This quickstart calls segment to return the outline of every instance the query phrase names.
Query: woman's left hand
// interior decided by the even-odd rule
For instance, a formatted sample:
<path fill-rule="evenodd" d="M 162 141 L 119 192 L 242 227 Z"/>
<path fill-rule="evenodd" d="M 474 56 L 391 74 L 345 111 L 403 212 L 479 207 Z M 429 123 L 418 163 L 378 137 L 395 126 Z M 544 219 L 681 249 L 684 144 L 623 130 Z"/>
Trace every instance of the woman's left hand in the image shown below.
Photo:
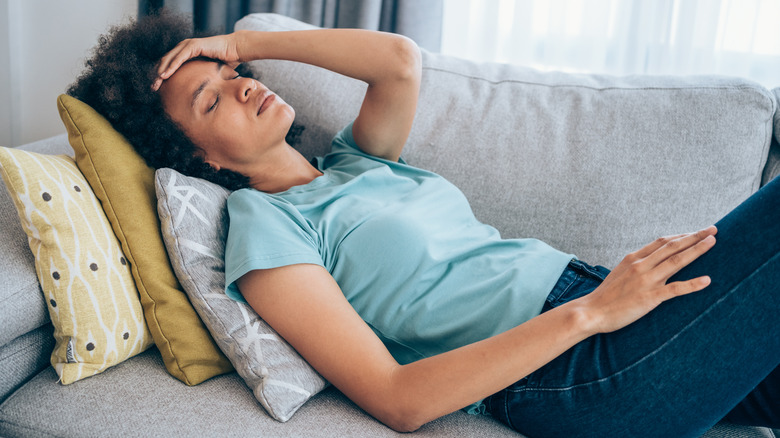
<path fill-rule="evenodd" d="M 594 333 L 603 333 L 617 330 L 630 324 L 648 313 L 662 302 L 674 297 L 700 291 L 709 285 L 711 280 L 709 276 L 702 276 L 687 280 L 668 282 L 672 276 L 713 247 L 717 230 L 714 225 L 694 233 L 660 238 L 639 250 L 625 257 L 606 278 L 602 284 L 590 294 L 572 302 L 578 302 L 585 305 L 588 324 Z"/>
<path fill-rule="evenodd" d="M 189 60 L 198 57 L 205 57 L 222 61 L 233 69 L 242 61 L 238 51 L 239 39 L 237 32 L 225 35 L 220 35 L 204 38 L 185 39 L 178 44 L 170 51 L 162 57 L 158 66 L 158 78 L 152 85 L 153 90 L 158 90 L 164 80 L 169 78 L 179 67 Z"/>

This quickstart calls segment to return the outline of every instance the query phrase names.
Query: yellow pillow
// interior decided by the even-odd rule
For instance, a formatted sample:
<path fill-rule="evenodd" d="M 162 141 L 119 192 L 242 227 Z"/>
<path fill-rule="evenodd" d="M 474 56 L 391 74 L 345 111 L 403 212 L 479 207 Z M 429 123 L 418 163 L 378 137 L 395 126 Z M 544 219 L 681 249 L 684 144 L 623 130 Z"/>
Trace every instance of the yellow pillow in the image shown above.
<path fill-rule="evenodd" d="M 218 348 L 182 290 L 172 270 L 162 238 L 157 214 L 153 172 L 121 134 L 114 130 L 108 121 L 86 104 L 70 96 L 62 95 L 58 99 L 58 108 L 76 156 L 76 162 L 97 196 L 130 263 L 144 310 L 147 323 L 169 373 L 189 385 L 195 385 L 210 378 L 233 370 L 231 364 Z"/>
<path fill-rule="evenodd" d="M 137 291 L 125 257 L 98 200 L 71 157 L 64 155 L 46 155 L 0 147 L 0 162 L 3 177 L 16 206 L 31 249 L 35 257 L 36 270 L 54 327 L 55 347 L 51 356 L 51 363 L 64 385 L 94 375 L 143 351 L 154 344 L 145 322 Z"/>

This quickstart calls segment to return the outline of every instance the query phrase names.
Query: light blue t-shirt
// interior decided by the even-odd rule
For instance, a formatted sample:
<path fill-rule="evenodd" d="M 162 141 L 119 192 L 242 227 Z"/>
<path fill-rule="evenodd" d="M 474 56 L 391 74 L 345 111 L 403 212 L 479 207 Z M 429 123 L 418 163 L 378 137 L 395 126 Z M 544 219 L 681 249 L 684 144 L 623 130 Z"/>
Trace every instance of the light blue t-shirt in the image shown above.
<path fill-rule="evenodd" d="M 234 282 L 249 271 L 304 263 L 321 265 L 330 272 L 353 307 L 380 338 L 397 361 L 403 364 L 451 350 L 506 331 L 539 314 L 547 296 L 573 256 L 559 251 L 536 239 L 501 239 L 496 229 L 478 221 L 461 191 L 439 175 L 400 162 L 391 162 L 364 153 L 355 145 L 350 124 L 333 139 L 331 152 L 316 162 L 323 175 L 308 183 L 280 193 L 268 194 L 252 189 L 239 190 L 230 195 L 227 202 L 230 222 L 225 258 L 227 294 L 233 299 L 244 301 Z"/>

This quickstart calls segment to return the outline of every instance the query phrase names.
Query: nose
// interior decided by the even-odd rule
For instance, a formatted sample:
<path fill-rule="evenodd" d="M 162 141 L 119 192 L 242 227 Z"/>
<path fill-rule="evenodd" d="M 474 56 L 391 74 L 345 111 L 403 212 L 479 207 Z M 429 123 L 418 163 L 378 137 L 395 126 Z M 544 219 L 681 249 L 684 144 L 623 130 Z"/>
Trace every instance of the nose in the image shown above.
<path fill-rule="evenodd" d="M 258 82 L 250 78 L 239 78 L 239 85 L 237 90 L 238 94 L 238 97 L 241 102 L 245 102 L 249 100 L 251 95 L 256 91 L 258 87 Z"/>

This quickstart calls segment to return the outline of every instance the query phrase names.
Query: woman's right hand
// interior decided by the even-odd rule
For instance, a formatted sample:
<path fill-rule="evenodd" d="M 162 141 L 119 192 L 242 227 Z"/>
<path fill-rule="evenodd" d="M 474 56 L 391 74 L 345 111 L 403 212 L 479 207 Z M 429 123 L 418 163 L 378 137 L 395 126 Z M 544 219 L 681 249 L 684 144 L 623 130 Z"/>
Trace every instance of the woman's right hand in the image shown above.
<path fill-rule="evenodd" d="M 702 290 L 711 283 L 709 276 L 704 276 L 682 281 L 667 283 L 672 276 L 706 252 L 715 244 L 716 226 L 712 226 L 694 233 L 660 238 L 639 250 L 626 256 L 606 278 L 600 286 L 590 294 L 577 300 L 586 310 L 586 320 L 593 334 L 615 331 L 632 323 L 648 313 L 664 301 L 674 297 Z"/>
<path fill-rule="evenodd" d="M 179 67 L 189 60 L 201 56 L 222 61 L 233 69 L 243 61 L 239 54 L 239 48 L 240 32 L 201 38 L 185 39 L 178 44 L 161 58 L 157 68 L 158 78 L 152 85 L 153 90 L 158 90 L 164 80 L 169 78 Z"/>

